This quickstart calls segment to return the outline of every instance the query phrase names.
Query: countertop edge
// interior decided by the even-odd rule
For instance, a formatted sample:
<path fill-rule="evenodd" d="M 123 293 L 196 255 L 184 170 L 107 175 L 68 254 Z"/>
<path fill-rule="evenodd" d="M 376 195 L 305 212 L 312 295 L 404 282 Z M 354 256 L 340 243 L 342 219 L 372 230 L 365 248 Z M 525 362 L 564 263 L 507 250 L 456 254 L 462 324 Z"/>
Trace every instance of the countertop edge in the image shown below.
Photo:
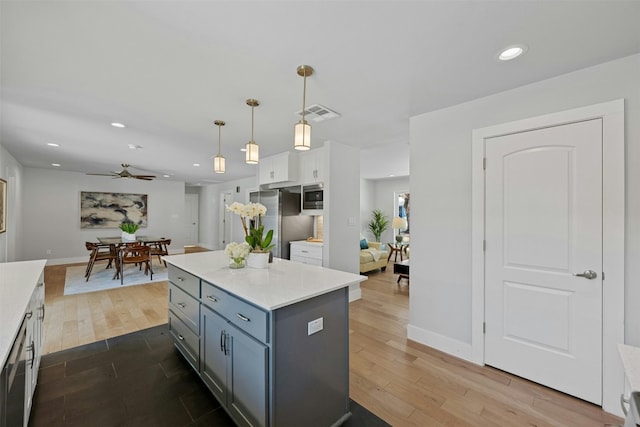
<path fill-rule="evenodd" d="M 293 296 L 285 300 L 270 304 L 250 294 L 250 291 L 235 284 L 225 283 L 224 279 L 229 279 L 228 263 L 224 264 L 207 265 L 207 270 L 196 268 L 196 262 L 187 262 L 200 257 L 200 260 L 207 259 L 207 255 L 202 255 L 208 253 L 210 259 L 220 260 L 221 255 L 214 253 L 219 251 L 167 256 L 163 258 L 166 262 L 191 274 L 264 310 L 272 311 L 343 288 L 347 288 L 352 285 L 367 280 L 367 276 L 316 266 L 308 265 L 287 260 L 274 259 L 275 268 L 280 272 L 288 269 L 305 272 L 316 277 L 324 273 L 331 277 L 326 278 L 333 280 L 333 284 L 314 289 L 303 295 Z M 246 269 L 236 270 L 234 274 L 241 274 L 244 270 L 248 274 L 260 274 L 261 269 L 253 269 L 247 266 Z M 198 257 L 188 258 L 194 255 Z"/>

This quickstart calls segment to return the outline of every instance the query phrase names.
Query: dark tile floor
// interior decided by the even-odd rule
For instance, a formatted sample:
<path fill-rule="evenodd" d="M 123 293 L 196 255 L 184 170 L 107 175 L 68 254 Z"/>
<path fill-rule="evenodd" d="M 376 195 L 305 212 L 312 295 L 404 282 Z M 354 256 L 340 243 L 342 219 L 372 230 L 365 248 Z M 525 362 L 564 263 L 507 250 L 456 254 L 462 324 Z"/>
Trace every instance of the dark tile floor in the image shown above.
<path fill-rule="evenodd" d="M 173 346 L 166 324 L 130 334 L 43 356 L 29 425 L 33 427 L 44 426 L 80 426 L 84 427 L 139 426 L 233 426 L 234 424 L 221 406 Z M 352 416 L 344 425 L 350 427 L 389 426 L 355 402 L 351 401 Z"/>

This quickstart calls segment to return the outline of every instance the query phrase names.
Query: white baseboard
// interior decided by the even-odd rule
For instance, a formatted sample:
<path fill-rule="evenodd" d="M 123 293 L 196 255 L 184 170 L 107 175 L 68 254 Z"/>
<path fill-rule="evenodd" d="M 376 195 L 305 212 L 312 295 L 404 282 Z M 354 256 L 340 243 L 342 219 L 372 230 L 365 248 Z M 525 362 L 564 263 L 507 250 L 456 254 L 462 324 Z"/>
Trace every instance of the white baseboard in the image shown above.
<path fill-rule="evenodd" d="M 416 327 L 412 325 L 407 325 L 407 335 L 409 339 L 428 346 L 473 363 L 478 363 L 473 360 L 472 353 L 472 348 L 471 344 L 450 338 L 431 331 Z"/>
<path fill-rule="evenodd" d="M 350 285 L 349 290 L 349 302 L 352 302 L 358 300 L 362 298 L 361 289 L 359 285 L 359 283 L 355 284 L 357 285 Z"/>

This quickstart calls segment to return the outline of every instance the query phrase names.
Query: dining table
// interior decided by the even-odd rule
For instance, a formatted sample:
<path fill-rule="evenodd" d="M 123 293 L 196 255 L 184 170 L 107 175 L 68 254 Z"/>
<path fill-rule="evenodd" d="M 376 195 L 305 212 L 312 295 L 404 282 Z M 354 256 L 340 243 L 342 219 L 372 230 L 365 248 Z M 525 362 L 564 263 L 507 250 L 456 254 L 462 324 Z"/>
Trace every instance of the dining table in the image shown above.
<path fill-rule="evenodd" d="M 164 237 L 142 236 L 136 236 L 136 240 L 124 240 L 119 236 L 113 236 L 111 237 L 98 237 L 97 240 L 102 244 L 107 244 L 117 246 L 115 247 L 125 244 L 132 243 L 155 244 L 168 239 Z"/>
<path fill-rule="evenodd" d="M 106 245 L 110 245 L 113 250 L 118 252 L 118 257 L 116 262 L 121 264 L 120 262 L 122 253 L 119 249 L 125 245 L 133 243 L 137 243 L 150 246 L 158 246 L 170 239 L 163 237 L 145 236 L 141 235 L 141 236 L 136 235 L 136 240 L 125 240 L 120 237 L 122 236 L 117 236 L 97 237 L 98 241 L 102 244 Z"/>

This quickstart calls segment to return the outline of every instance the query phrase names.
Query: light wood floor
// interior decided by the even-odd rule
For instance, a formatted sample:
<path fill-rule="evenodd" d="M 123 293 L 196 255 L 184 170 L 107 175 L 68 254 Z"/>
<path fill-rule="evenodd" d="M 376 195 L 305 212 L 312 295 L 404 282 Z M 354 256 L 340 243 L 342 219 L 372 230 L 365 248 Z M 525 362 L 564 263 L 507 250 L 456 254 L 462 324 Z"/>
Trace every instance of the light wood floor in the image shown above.
<path fill-rule="evenodd" d="M 362 283 L 362 299 L 350 304 L 350 394 L 352 398 L 394 426 L 502 426 L 506 427 L 525 426 L 587 427 L 594 426 L 616 426 L 624 423 L 621 419 L 605 413 L 598 407 L 490 367 L 481 367 L 408 340 L 406 336 L 409 287 L 405 284 L 398 285 L 390 267 L 386 272 L 371 273 L 368 280 Z M 163 282 L 71 296 L 62 296 L 66 266 L 52 266 L 45 269 L 46 296 L 45 331 L 46 335 L 45 352 L 52 352 L 165 323 L 167 319 L 167 283 Z"/>

